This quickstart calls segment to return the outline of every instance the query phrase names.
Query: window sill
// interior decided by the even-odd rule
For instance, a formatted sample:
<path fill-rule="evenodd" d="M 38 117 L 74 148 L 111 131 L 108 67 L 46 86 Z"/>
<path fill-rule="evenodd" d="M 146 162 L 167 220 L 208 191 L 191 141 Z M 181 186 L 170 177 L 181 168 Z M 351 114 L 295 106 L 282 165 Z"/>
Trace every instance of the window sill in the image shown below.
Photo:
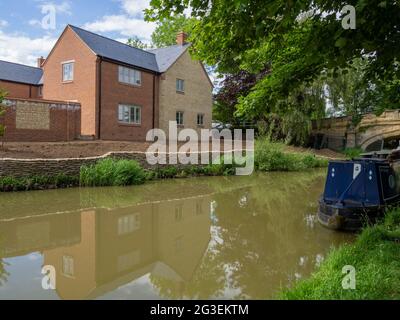
<path fill-rule="evenodd" d="M 66 81 L 62 81 L 62 84 L 70 84 L 74 82 L 73 80 L 70 80 Z"/>
<path fill-rule="evenodd" d="M 200 128 L 205 128 L 205 126 L 203 125 L 199 125 L 198 123 L 197 127 Z"/>
<path fill-rule="evenodd" d="M 183 125 L 179 125 L 178 123 L 177 128 L 185 128 L 185 125 L 181 124 Z"/>
<path fill-rule="evenodd" d="M 176 93 L 181 95 L 185 95 L 185 92 L 181 91 L 176 91 Z"/>
<path fill-rule="evenodd" d="M 118 122 L 118 125 L 122 127 L 140 127 L 143 125 L 139 124 L 127 123 Z"/>
<path fill-rule="evenodd" d="M 142 88 L 142 84 L 138 85 L 140 84 L 134 84 L 126 83 L 118 81 L 119 84 L 124 86 L 136 88 Z"/>

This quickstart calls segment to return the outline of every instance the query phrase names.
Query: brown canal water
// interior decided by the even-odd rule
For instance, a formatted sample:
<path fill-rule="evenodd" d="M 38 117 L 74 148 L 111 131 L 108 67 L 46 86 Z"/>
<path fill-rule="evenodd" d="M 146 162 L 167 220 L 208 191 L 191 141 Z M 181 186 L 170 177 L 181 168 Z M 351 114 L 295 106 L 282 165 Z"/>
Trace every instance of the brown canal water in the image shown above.
<path fill-rule="evenodd" d="M 353 240 L 353 235 L 330 231 L 320 226 L 316 221 L 317 201 L 323 189 L 326 170 L 315 170 L 299 173 L 278 173 L 258 174 L 248 177 L 219 177 L 164 181 L 151 183 L 142 186 L 121 188 L 76 189 L 7 194 L 0 194 L 0 299 L 215 299 L 270 299 L 276 297 L 280 290 L 309 275 L 323 260 L 330 248 Z M 56 290 L 43 290 L 42 266 L 53 266 Z"/>

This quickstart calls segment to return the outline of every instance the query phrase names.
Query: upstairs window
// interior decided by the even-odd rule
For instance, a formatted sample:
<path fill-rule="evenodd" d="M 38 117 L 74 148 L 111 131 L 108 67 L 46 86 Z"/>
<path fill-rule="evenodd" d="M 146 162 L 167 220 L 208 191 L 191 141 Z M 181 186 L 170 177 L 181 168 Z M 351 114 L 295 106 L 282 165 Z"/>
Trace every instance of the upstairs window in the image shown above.
<path fill-rule="evenodd" d="M 184 117 L 183 119 L 184 113 L 182 112 L 177 112 L 176 115 L 176 119 L 177 125 L 181 125 L 180 126 L 184 125 Z"/>
<path fill-rule="evenodd" d="M 72 277 L 74 276 L 74 258 L 70 256 L 63 256 L 62 259 L 62 272 L 65 276 Z"/>
<path fill-rule="evenodd" d="M 62 64 L 63 74 L 63 82 L 73 81 L 74 77 L 74 62 L 67 62 Z"/>
<path fill-rule="evenodd" d="M 135 69 L 119 66 L 119 82 L 132 85 L 140 86 L 142 82 L 141 76 L 141 72 Z"/>
<path fill-rule="evenodd" d="M 185 91 L 185 84 L 184 80 L 180 79 L 177 79 L 176 82 L 176 91 L 180 93 L 184 93 Z"/>
<path fill-rule="evenodd" d="M 200 126 L 204 126 L 204 114 L 198 114 L 197 117 L 197 125 Z"/>
<path fill-rule="evenodd" d="M 141 123 L 141 108 L 140 106 L 128 105 L 119 105 L 118 114 L 118 118 L 119 122 L 130 124 L 140 125 Z"/>

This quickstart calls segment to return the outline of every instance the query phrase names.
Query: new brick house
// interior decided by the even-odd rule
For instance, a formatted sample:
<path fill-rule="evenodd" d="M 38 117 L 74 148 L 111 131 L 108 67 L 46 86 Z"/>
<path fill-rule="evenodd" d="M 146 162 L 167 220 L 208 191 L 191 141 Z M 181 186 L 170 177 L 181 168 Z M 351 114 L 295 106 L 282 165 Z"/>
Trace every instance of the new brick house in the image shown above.
<path fill-rule="evenodd" d="M 106 140 L 135 141 L 144 141 L 149 130 L 155 128 L 168 129 L 169 121 L 177 121 L 180 128 L 211 128 L 212 114 L 212 92 L 213 86 L 201 62 L 193 60 L 188 51 L 190 44 L 186 43 L 185 34 L 180 32 L 177 36 L 177 44 L 169 47 L 146 51 L 132 47 L 68 24 L 46 59 L 40 58 L 36 68 L 0 61 L 0 87 L 8 92 L 8 98 L 29 99 L 48 101 L 60 101 L 70 104 L 80 104 L 80 132 L 76 138 L 86 138 Z"/>

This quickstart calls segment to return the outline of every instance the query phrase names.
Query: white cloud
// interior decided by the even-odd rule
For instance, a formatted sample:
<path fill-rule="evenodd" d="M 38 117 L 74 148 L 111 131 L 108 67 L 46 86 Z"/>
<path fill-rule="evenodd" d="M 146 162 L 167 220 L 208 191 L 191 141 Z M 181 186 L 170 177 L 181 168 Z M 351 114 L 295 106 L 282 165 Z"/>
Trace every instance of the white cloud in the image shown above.
<path fill-rule="evenodd" d="M 40 38 L 31 38 L 27 36 L 16 34 L 7 34 L 0 30 L 0 60 L 2 60 L 36 66 L 36 59 L 42 55 L 46 57 L 54 45 L 57 39 L 47 35 Z"/>
<path fill-rule="evenodd" d="M 0 27 L 4 27 L 8 26 L 8 22 L 5 20 L 0 20 Z"/>
<path fill-rule="evenodd" d="M 69 2 L 70 1 L 64 1 L 61 3 L 57 4 L 53 2 L 49 1 L 50 2 L 46 1 L 39 5 L 39 7 L 42 11 L 42 13 L 48 8 L 51 6 L 52 7 L 55 9 L 56 13 L 61 14 L 65 14 L 70 15 L 72 14 L 71 10 L 71 6 Z"/>
<path fill-rule="evenodd" d="M 28 22 L 29 25 L 34 26 L 42 26 L 42 25 L 41 21 L 34 19 L 30 20 Z"/>
<path fill-rule="evenodd" d="M 116 32 L 120 33 L 123 37 L 129 37 L 136 36 L 143 40 L 148 41 L 151 39 L 151 35 L 155 28 L 155 24 L 146 22 L 142 19 L 130 18 L 124 15 L 108 15 L 110 16 L 105 16 L 98 20 L 90 23 L 86 23 L 83 28 L 93 32 Z"/>
<path fill-rule="evenodd" d="M 149 7 L 150 0 L 120 0 L 122 4 L 122 7 L 125 12 L 131 16 L 143 17 L 143 10 Z"/>

